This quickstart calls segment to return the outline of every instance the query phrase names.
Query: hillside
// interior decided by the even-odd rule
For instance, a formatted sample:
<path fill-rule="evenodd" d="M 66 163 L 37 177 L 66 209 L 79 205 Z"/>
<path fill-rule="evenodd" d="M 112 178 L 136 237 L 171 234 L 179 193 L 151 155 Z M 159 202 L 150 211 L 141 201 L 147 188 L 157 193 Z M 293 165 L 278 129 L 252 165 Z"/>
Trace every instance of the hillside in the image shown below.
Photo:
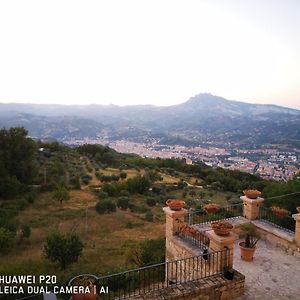
<path fill-rule="evenodd" d="M 227 146 L 233 144 L 237 147 L 256 147 L 267 144 L 282 144 L 299 147 L 300 133 L 300 111 L 293 109 L 272 105 L 254 104 L 227 100 L 223 98 L 209 94 L 200 94 L 181 104 L 167 107 L 162 107 L 146 105 L 135 106 L 95 105 L 78 106 L 19 104 L 0 104 L 0 126 L 9 127 L 19 125 L 25 126 L 32 136 L 39 138 L 54 137 L 62 141 L 67 139 L 88 137 L 89 138 L 107 138 L 111 140 L 126 139 L 139 142 L 154 138 L 163 143 L 193 145 L 209 144 Z"/>
<path fill-rule="evenodd" d="M 14 128 L 8 131 L 0 130 L 0 174 L 0 254 L 3 258 L 0 262 L 0 274 L 54 274 L 58 276 L 58 281 L 62 283 L 79 273 L 105 274 L 139 266 L 134 258 L 141 253 L 147 253 L 144 264 L 155 263 L 164 258 L 164 230 L 165 217 L 162 211 L 167 199 L 178 198 L 185 200 L 187 208 L 197 208 L 203 214 L 203 205 L 212 203 L 223 205 L 229 205 L 240 203 L 239 196 L 246 187 L 255 187 L 263 191 L 263 195 L 268 197 L 299 190 L 300 179 L 285 183 L 267 182 L 247 173 L 219 169 L 213 169 L 202 164 L 186 165 L 184 160 L 174 159 L 148 159 L 133 155 L 121 154 L 107 147 L 96 145 L 86 145 L 76 148 L 70 148 L 56 142 L 50 143 L 35 142 L 28 138 L 24 129 Z M 75 233 L 84 245 L 80 258 L 64 269 L 60 268 L 58 262 L 49 260 L 45 255 L 45 247 L 48 237 L 57 232 L 64 234 Z M 291 211 L 300 205 L 298 195 L 273 200 L 276 205 L 285 207 Z M 153 255 L 153 248 L 158 251 L 159 257 Z M 270 205 L 274 202 L 266 202 Z"/>

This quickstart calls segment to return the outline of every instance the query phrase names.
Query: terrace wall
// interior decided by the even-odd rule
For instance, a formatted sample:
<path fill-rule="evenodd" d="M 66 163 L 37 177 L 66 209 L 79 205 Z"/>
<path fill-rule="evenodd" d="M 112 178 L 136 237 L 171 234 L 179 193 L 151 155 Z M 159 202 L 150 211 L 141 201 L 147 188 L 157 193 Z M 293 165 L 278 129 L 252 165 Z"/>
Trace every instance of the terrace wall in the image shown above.
<path fill-rule="evenodd" d="M 144 295 L 133 298 L 131 299 L 140 300 L 154 300 L 152 299 L 161 300 L 166 300 L 170 299 L 175 300 L 187 299 L 192 300 L 230 300 L 243 295 L 244 291 L 245 280 L 245 276 L 240 273 L 236 271 L 235 272 L 233 280 L 228 280 L 224 278 L 220 275 L 216 275 L 198 280 L 193 282 L 186 283 L 172 287 L 172 286 L 164 289 L 151 292 Z"/>

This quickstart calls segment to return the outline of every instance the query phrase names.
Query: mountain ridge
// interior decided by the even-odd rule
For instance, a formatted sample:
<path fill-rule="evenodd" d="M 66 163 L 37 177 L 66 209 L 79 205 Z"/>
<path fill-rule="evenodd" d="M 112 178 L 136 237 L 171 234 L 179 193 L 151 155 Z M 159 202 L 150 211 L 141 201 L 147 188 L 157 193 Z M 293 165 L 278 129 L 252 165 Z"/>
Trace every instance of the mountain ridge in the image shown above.
<path fill-rule="evenodd" d="M 231 145 L 255 147 L 262 144 L 277 143 L 300 146 L 300 110 L 268 104 L 254 104 L 230 100 L 206 93 L 197 95 L 180 104 L 162 107 L 147 105 L 121 106 L 111 105 L 82 105 L 22 104 L 0 104 L 0 126 L 24 125 L 28 127 L 30 134 L 42 138 L 51 134 L 56 138 L 63 141 L 67 139 L 89 137 L 94 139 L 106 136 L 110 139 L 128 139 L 133 141 L 144 142 L 152 138 L 171 143 L 179 140 L 188 145 L 209 144 L 220 146 L 226 146 Z"/>

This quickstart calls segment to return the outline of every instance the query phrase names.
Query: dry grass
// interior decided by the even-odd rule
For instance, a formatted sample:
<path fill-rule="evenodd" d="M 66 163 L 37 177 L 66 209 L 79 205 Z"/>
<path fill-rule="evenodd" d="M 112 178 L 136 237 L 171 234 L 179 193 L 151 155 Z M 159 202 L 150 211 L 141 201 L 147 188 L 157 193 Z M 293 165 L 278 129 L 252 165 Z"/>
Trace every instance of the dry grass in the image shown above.
<path fill-rule="evenodd" d="M 48 274 L 56 274 L 63 281 L 74 273 L 89 272 L 99 274 L 103 274 L 110 270 L 116 270 L 121 266 L 125 267 L 126 263 L 126 253 L 136 245 L 136 243 L 147 238 L 156 238 L 164 235 L 164 222 L 158 221 L 149 223 L 128 211 L 119 210 L 112 214 L 98 215 L 94 208 L 97 200 L 94 194 L 86 190 L 72 191 L 70 200 L 66 201 L 62 205 L 51 198 L 51 194 L 47 193 L 41 195 L 39 199 L 33 204 L 21 213 L 17 218 L 18 224 L 28 224 L 32 230 L 29 242 L 14 247 L 10 254 L 0 261 L 0 273 L 5 274 L 29 273 L 37 274 L 45 272 Z M 43 247 L 47 234 L 55 228 L 63 232 L 72 230 L 76 230 L 85 244 L 83 254 L 79 261 L 73 265 L 65 272 L 58 270 L 57 266 L 47 261 L 43 256 Z M 128 230 L 125 225 L 129 221 L 140 224 L 141 225 Z"/>

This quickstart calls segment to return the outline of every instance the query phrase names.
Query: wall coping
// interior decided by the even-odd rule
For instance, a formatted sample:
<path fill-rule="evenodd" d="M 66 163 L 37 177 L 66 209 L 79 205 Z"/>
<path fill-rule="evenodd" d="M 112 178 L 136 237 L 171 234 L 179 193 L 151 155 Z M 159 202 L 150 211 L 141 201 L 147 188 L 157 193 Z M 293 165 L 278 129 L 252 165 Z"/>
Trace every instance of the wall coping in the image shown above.
<path fill-rule="evenodd" d="M 295 235 L 289 232 L 276 227 L 274 225 L 258 220 L 253 220 L 252 222 L 255 226 L 268 232 L 275 235 L 276 236 L 286 240 L 292 243 L 294 240 Z"/>
<path fill-rule="evenodd" d="M 218 274 L 200 279 L 196 281 L 188 282 L 177 285 L 166 287 L 162 289 L 149 292 L 145 294 L 129 298 L 129 299 L 142 300 L 146 299 L 150 300 L 157 299 L 155 300 L 196 299 L 215 299 L 233 299 L 243 294 L 244 290 L 245 276 L 236 270 L 234 270 L 234 276 L 233 280 L 229 280 L 224 278 L 221 274 Z"/>

